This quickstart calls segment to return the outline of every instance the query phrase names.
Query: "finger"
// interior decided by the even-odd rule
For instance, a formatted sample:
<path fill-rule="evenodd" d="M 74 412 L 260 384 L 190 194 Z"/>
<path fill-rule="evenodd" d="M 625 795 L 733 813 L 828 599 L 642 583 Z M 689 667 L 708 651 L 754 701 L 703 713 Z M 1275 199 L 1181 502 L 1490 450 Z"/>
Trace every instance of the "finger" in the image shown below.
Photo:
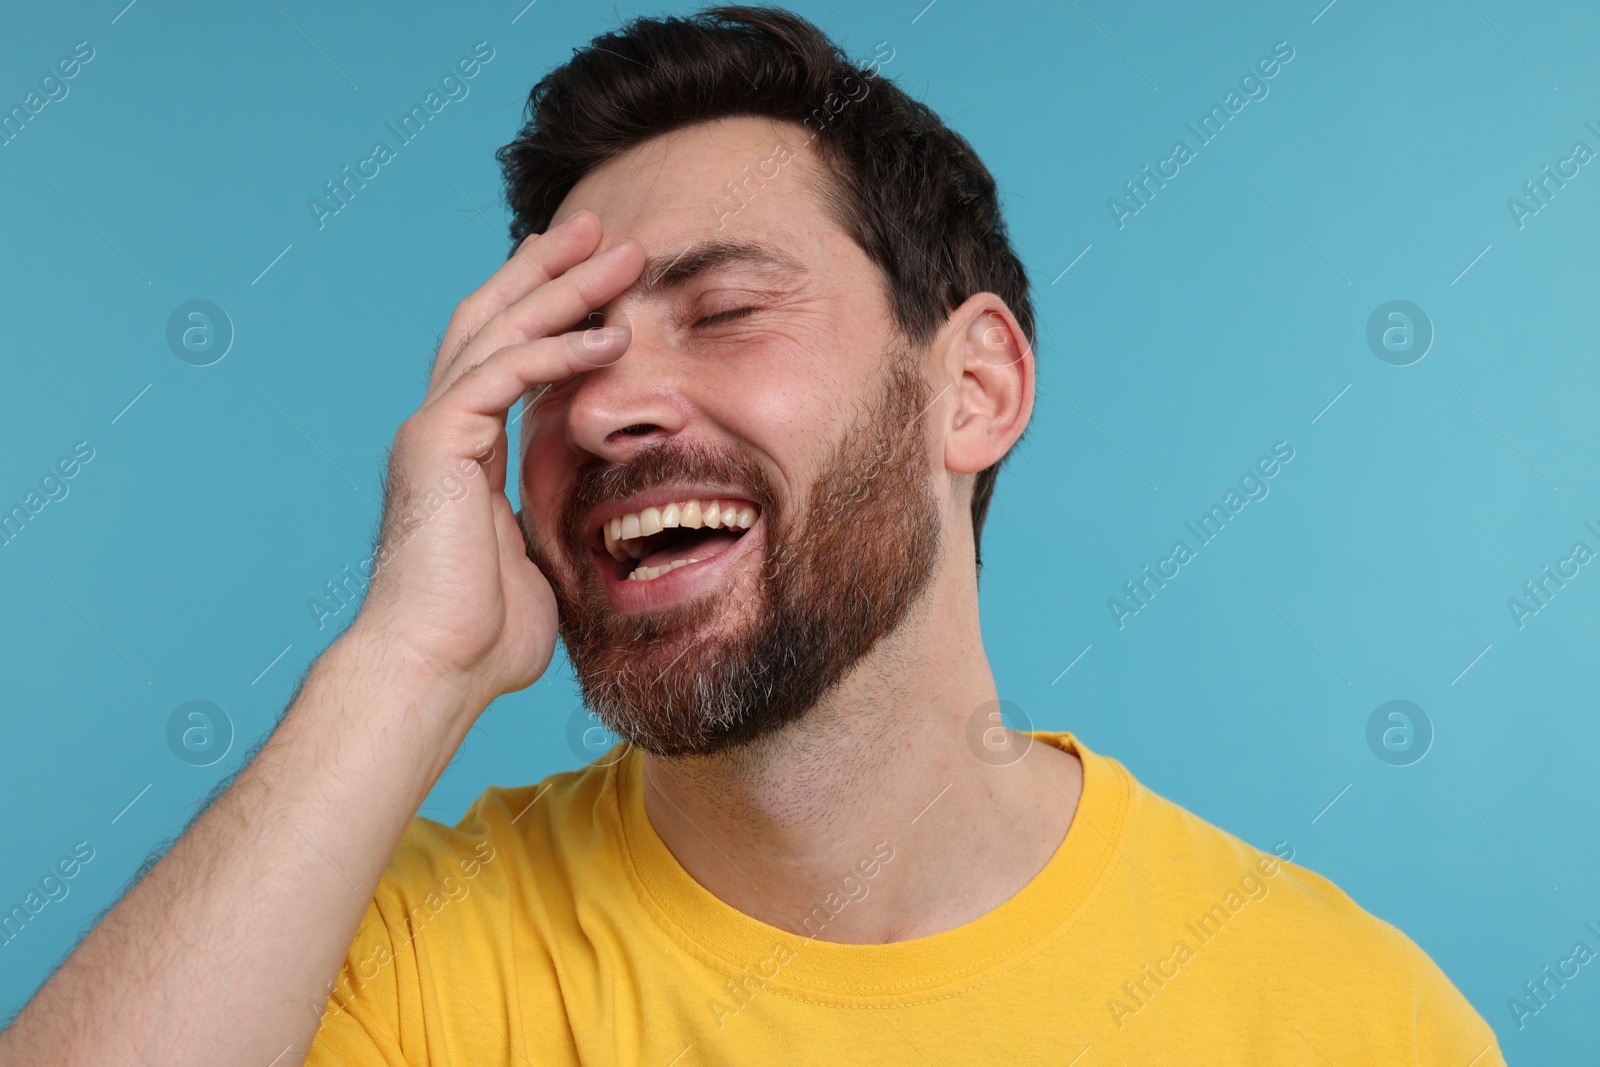
<path fill-rule="evenodd" d="M 512 509 L 508 498 L 502 495 L 494 503 L 494 519 L 497 531 L 503 569 L 510 571 L 528 562 L 527 543 L 523 527 L 521 511 Z"/>
<path fill-rule="evenodd" d="M 505 307 L 593 252 L 602 235 L 602 226 L 597 213 L 585 207 L 542 234 L 533 234 L 523 240 L 516 251 L 490 276 L 473 296 L 483 302 L 490 313 Z M 546 257 L 565 257 L 575 253 L 578 258 L 558 267 L 553 267 Z"/>
<path fill-rule="evenodd" d="M 448 378 L 464 358 L 468 345 L 495 316 L 522 297 L 537 290 L 592 255 L 599 238 L 598 224 L 585 225 L 582 219 L 594 217 L 592 213 L 542 235 L 531 235 L 522 242 L 517 251 L 485 284 L 458 304 L 441 340 L 430 378 L 430 389 Z"/>
<path fill-rule="evenodd" d="M 439 381 L 461 354 L 466 342 L 499 312 L 588 258 L 602 236 L 597 214 L 585 208 L 546 233 L 531 235 L 523 240 L 514 254 L 475 291 L 460 302 L 452 318 L 436 358 L 431 383 Z"/>
<path fill-rule="evenodd" d="M 467 368 L 435 398 L 423 406 L 445 414 L 505 416 L 512 405 L 532 387 L 554 384 L 578 373 L 609 365 L 622 357 L 631 341 L 631 329 L 621 325 L 568 333 L 507 345 L 491 353 L 487 358 Z"/>
<path fill-rule="evenodd" d="M 504 493 L 506 484 L 509 460 L 508 434 L 502 429 L 497 442 L 495 453 L 482 467 L 492 492 Z"/>
<path fill-rule="evenodd" d="M 501 348 L 538 339 L 569 329 L 630 286 L 642 271 L 645 259 L 643 247 L 633 240 L 625 240 L 584 261 L 495 315 L 470 341 L 456 360 L 441 374 L 436 385 L 448 389 L 467 369 Z"/>

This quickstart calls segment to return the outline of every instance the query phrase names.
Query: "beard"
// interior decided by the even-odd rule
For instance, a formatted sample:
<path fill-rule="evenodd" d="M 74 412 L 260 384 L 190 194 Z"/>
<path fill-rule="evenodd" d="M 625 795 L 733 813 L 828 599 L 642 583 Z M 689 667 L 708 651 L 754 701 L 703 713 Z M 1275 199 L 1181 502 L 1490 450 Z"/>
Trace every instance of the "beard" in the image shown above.
<path fill-rule="evenodd" d="M 559 551 L 570 565 L 555 567 L 529 535 L 529 555 L 551 582 L 559 612 L 559 632 L 588 707 L 599 721 L 629 744 L 663 757 L 709 756 L 747 745 L 801 719 L 898 625 L 929 583 L 940 552 L 940 516 L 923 435 L 916 429 L 930 392 L 907 348 L 890 350 L 880 394 L 834 444 L 801 508 L 779 499 L 762 465 L 740 453 L 667 442 L 642 450 L 622 465 L 595 461 L 580 468 L 562 511 Z M 636 616 L 614 612 L 589 554 L 583 521 L 597 505 L 671 482 L 735 487 L 761 504 L 765 544 L 760 573 L 741 565 L 730 587 L 683 605 Z"/>

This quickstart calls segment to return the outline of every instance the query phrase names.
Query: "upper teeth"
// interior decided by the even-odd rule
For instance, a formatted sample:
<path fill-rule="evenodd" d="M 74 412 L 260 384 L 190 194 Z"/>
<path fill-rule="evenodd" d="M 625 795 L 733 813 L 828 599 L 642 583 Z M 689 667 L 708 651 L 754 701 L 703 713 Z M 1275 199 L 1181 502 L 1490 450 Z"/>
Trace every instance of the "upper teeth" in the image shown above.
<path fill-rule="evenodd" d="M 614 517 L 606 523 L 603 531 L 606 550 L 619 561 L 640 559 L 646 554 L 642 539 L 667 529 L 675 527 L 749 529 L 757 518 L 756 508 L 733 501 L 690 500 L 645 508 L 640 511 Z"/>

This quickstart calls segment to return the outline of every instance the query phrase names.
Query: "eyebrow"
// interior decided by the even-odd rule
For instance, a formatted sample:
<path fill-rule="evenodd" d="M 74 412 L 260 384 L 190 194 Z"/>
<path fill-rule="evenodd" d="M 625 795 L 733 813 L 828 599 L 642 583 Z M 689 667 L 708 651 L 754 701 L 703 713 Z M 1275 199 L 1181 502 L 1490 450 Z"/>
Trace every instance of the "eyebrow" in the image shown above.
<path fill-rule="evenodd" d="M 727 267 L 751 267 L 789 274 L 809 273 L 805 264 L 791 255 L 773 247 L 756 243 L 715 238 L 688 245 L 680 252 L 672 256 L 655 256 L 648 259 L 632 290 L 645 297 L 686 283 L 702 273 Z"/>

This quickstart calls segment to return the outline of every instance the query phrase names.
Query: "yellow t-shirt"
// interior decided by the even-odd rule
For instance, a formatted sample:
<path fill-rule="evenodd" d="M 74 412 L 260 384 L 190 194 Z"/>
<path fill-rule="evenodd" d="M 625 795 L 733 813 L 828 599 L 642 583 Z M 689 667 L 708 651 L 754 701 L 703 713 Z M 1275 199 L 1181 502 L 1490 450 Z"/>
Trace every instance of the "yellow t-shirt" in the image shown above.
<path fill-rule="evenodd" d="M 1006 903 L 970 923 L 932 936 L 885 944 L 843 944 L 820 939 L 829 918 L 865 895 L 904 848 L 887 838 L 790 930 L 765 924 L 722 902 L 687 874 L 656 834 L 643 807 L 640 755 L 622 745 L 588 768 L 551 775 L 536 786 L 487 789 L 455 828 L 417 817 L 399 846 L 341 972 L 307 1063 L 320 1067 L 415 1064 L 494 1065 L 905 1064 L 1072 1065 L 1218 1063 L 1478 1067 L 1505 1064 L 1491 1030 L 1425 953 L 1396 929 L 1370 915 L 1325 878 L 1251 847 L 1140 785 L 1115 759 L 1093 753 L 1067 732 L 1034 731 L 1033 736 L 1079 755 L 1085 772 L 1080 806 L 1061 845 L 1044 869 Z"/>

